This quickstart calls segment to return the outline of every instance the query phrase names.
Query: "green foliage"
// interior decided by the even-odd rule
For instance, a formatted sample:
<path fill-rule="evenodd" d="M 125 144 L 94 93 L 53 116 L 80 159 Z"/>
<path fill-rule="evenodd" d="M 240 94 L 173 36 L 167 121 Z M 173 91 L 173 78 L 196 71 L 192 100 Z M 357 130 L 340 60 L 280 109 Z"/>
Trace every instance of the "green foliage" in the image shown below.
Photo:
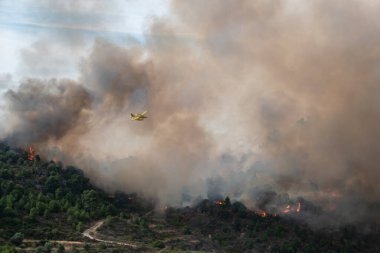
<path fill-rule="evenodd" d="M 104 223 L 104 224 L 108 226 L 108 224 L 109 226 L 112 220 L 112 216 L 108 215 Z"/>
<path fill-rule="evenodd" d="M 65 251 L 65 249 L 63 245 L 62 244 L 58 244 L 58 246 L 56 252 L 57 253 L 64 253 Z"/>
<path fill-rule="evenodd" d="M 51 252 L 52 248 L 53 248 L 53 244 L 50 242 L 46 242 L 44 246 L 44 247 L 47 252 Z"/>
<path fill-rule="evenodd" d="M 50 253 L 50 250 L 44 246 L 38 246 L 35 250 L 34 252 L 37 253 Z"/>
<path fill-rule="evenodd" d="M 189 226 L 185 226 L 183 232 L 185 235 L 190 235 L 191 233 L 190 227 Z"/>
<path fill-rule="evenodd" d="M 17 251 L 13 246 L 7 245 L 2 245 L 4 246 L 0 246 L 0 253 L 17 253 Z"/>
<path fill-rule="evenodd" d="M 71 166 L 64 168 L 61 163 L 47 162 L 42 160 L 28 161 L 25 151 L 11 149 L 0 141 L 0 222 L 3 236 L 9 238 L 18 231 L 22 232 L 28 237 L 32 237 L 52 239 L 57 238 L 71 229 L 69 233 L 79 235 L 78 231 L 82 231 L 87 222 L 101 219 L 109 215 L 113 215 L 125 212 L 130 209 L 143 210 L 137 201 L 124 194 L 117 201 L 102 191 L 92 186 L 89 181 L 79 169 Z M 70 229 L 64 222 L 54 225 L 52 217 L 67 220 L 70 225 L 75 224 Z M 51 233 L 53 227 L 57 229 L 55 233 Z"/>
<path fill-rule="evenodd" d="M 84 190 L 82 194 L 82 200 L 84 208 L 86 211 L 90 211 L 95 209 L 98 208 L 98 202 L 100 198 L 98 192 L 97 192 L 94 190 Z"/>
<path fill-rule="evenodd" d="M 89 252 L 90 250 L 90 245 L 88 243 L 84 243 L 84 244 L 83 248 L 85 252 Z"/>
<path fill-rule="evenodd" d="M 161 249 L 165 248 L 165 245 L 163 241 L 157 240 L 153 242 L 152 245 L 153 247 Z"/>
<path fill-rule="evenodd" d="M 78 222 L 76 226 L 76 230 L 79 232 L 81 232 L 83 229 L 83 223 L 82 222 Z"/>
<path fill-rule="evenodd" d="M 18 232 L 16 233 L 10 238 L 10 242 L 15 245 L 20 245 L 22 243 L 24 239 L 24 235 L 22 233 Z"/>
<path fill-rule="evenodd" d="M 72 244 L 70 252 L 73 253 L 79 253 L 80 252 L 78 248 L 77 250 L 77 246 L 73 245 Z"/>
<path fill-rule="evenodd" d="M 269 215 L 264 218 L 249 210 L 240 202 L 232 203 L 227 196 L 222 203 L 205 200 L 195 207 L 182 209 L 168 208 L 163 223 L 154 224 L 158 222 L 149 218 L 148 211 L 152 209 L 151 203 L 145 203 L 138 199 L 136 194 L 115 193 L 113 197 L 92 186 L 80 170 L 71 166 L 64 168 L 61 163 L 47 162 L 42 160 L 28 161 L 24 151 L 11 149 L 0 142 L 0 240 L 24 247 L 22 238 L 39 239 L 55 239 L 78 240 L 82 239 L 80 232 L 95 220 L 107 218 L 102 228 L 111 231 L 107 236 L 113 236 L 118 233 L 119 238 L 130 240 L 159 249 L 197 250 L 205 245 L 206 252 L 213 248 L 221 252 L 292 252 L 296 253 L 301 252 L 309 253 L 330 252 L 348 253 L 355 252 L 379 252 L 378 240 L 380 233 L 368 233 L 364 235 L 353 226 L 348 226 L 339 231 L 331 232 L 315 232 L 306 225 L 293 220 Z M 53 244 L 42 241 L 34 251 L 43 253 L 51 252 Z M 119 250 L 110 245 L 99 244 L 91 251 L 96 252 L 109 252 Z M 0 252 L 16 252 L 14 245 L 0 246 Z M 65 248 L 59 244 L 54 252 L 63 253 Z M 125 222 L 123 228 L 115 229 L 115 224 Z M 89 252 L 90 244 L 84 244 L 83 251 Z M 74 247 L 71 252 L 79 252 Z"/>

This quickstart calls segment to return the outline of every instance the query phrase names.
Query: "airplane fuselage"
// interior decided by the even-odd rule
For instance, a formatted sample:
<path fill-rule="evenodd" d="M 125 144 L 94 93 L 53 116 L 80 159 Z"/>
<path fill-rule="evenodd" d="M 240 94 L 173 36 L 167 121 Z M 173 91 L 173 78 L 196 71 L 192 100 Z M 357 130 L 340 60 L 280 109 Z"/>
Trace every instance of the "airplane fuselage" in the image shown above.
<path fill-rule="evenodd" d="M 148 118 L 144 115 L 142 114 L 138 114 L 134 115 L 136 114 L 131 114 L 131 120 L 142 121 L 146 118 Z"/>

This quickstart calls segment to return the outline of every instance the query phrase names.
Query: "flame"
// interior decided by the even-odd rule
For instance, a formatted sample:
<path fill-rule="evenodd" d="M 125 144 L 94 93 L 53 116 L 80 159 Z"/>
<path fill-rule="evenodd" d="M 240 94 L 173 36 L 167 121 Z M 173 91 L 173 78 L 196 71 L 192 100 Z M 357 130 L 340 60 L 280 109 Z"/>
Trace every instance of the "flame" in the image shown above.
<path fill-rule="evenodd" d="M 224 201 L 220 200 L 213 202 L 218 205 L 224 205 Z"/>
<path fill-rule="evenodd" d="M 301 203 L 299 202 L 298 201 L 297 206 L 296 212 L 299 213 L 301 210 Z"/>
<path fill-rule="evenodd" d="M 285 214 L 287 214 L 291 212 L 295 212 L 299 213 L 301 210 L 301 204 L 302 203 L 298 202 L 296 207 L 292 206 L 288 204 L 285 209 L 284 208 L 281 212 Z"/>
<path fill-rule="evenodd" d="M 271 215 L 275 217 L 279 215 L 284 214 L 290 215 L 291 214 L 300 213 L 301 211 L 301 202 L 299 202 L 295 203 L 288 204 L 281 210 L 280 208 L 279 213 L 275 213 L 269 215 Z M 256 212 L 259 216 L 263 217 L 267 217 L 269 214 L 265 211 L 258 209 L 260 210 L 256 210 Z"/>
<path fill-rule="evenodd" d="M 264 211 L 258 211 L 258 215 L 264 218 L 267 217 L 268 214 Z"/>
<path fill-rule="evenodd" d="M 282 213 L 289 213 L 291 210 L 291 206 L 289 205 L 288 204 L 284 210 L 282 210 Z"/>
<path fill-rule="evenodd" d="M 35 160 L 35 151 L 30 145 L 27 151 L 28 155 L 28 160 L 33 161 Z"/>

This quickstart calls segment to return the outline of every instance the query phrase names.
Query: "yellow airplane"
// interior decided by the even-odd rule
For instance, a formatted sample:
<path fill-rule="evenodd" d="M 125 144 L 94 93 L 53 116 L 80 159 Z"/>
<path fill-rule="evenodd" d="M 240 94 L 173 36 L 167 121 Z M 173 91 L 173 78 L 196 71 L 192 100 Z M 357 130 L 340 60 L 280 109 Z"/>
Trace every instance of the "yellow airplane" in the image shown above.
<path fill-rule="evenodd" d="M 142 121 L 146 118 L 148 118 L 144 115 L 148 112 L 146 111 L 142 112 L 144 113 L 139 114 L 135 114 L 131 113 L 131 120 Z"/>

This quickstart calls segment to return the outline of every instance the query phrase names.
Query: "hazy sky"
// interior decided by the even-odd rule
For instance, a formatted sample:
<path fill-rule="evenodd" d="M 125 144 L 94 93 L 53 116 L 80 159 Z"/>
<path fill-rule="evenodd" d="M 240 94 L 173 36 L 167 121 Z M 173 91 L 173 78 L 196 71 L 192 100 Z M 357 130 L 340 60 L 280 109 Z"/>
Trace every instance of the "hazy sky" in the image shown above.
<path fill-rule="evenodd" d="M 67 1 L 59 1 L 39 0 L 35 1 L 25 0 L 16 1 L 8 0 L 0 0 L 0 89 L 4 89 L 12 83 L 15 84 L 25 76 L 52 76 L 56 77 L 65 76 L 75 77 L 78 69 L 77 65 L 80 58 L 88 54 L 88 50 L 96 38 L 104 38 L 125 45 L 135 43 L 134 39 L 143 40 L 143 34 L 149 33 L 148 27 L 153 17 L 165 15 L 168 11 L 166 0 L 148 0 L 140 1 L 136 0 L 78 1 L 71 0 Z M 28 66 L 28 56 L 43 53 L 48 59 L 42 58 L 41 63 Z M 53 67 L 51 62 L 55 63 Z"/>

